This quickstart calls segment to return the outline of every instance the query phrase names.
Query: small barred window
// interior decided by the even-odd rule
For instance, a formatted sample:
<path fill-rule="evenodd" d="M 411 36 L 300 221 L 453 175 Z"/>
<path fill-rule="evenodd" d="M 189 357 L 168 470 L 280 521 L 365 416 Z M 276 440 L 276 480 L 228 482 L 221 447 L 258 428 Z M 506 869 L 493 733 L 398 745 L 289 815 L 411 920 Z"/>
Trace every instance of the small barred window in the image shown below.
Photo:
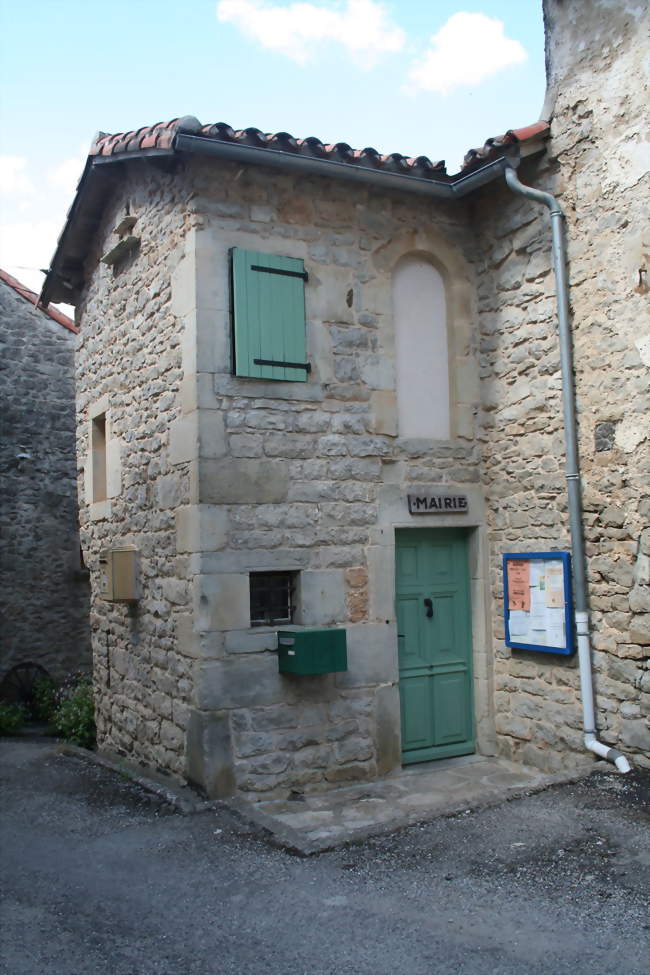
<path fill-rule="evenodd" d="M 292 623 L 294 615 L 297 573 L 293 572 L 264 572 L 250 574 L 250 617 L 252 626 L 257 626 Z"/>

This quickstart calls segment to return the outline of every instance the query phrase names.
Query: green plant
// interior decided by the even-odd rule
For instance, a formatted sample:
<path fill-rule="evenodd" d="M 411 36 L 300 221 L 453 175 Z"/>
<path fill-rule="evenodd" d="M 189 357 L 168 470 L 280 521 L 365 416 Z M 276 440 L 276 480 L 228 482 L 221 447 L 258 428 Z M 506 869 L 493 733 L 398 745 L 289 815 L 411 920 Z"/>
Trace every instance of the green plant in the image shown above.
<path fill-rule="evenodd" d="M 54 727 L 57 732 L 64 740 L 85 748 L 94 748 L 96 732 L 94 716 L 94 705 L 92 685 L 88 678 L 76 676 L 67 681 L 58 693 L 59 702 L 51 718 Z"/>
<path fill-rule="evenodd" d="M 17 703 L 0 702 L 0 735 L 8 735 L 17 733 L 29 718 L 29 713 L 27 709 L 24 705 Z"/>
<path fill-rule="evenodd" d="M 43 677 L 35 681 L 31 706 L 32 716 L 34 720 L 41 721 L 51 721 L 58 704 L 57 695 L 57 686 L 51 678 L 47 677 Z"/>

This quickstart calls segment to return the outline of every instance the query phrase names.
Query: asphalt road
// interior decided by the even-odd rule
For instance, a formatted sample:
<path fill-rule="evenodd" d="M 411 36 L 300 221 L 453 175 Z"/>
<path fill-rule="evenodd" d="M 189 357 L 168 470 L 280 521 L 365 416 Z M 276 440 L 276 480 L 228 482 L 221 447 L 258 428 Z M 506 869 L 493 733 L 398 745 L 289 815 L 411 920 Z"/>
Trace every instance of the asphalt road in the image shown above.
<path fill-rule="evenodd" d="M 0 971 L 12 975 L 297 975 L 532 975 L 539 973 L 648 975 L 650 953 L 650 855 L 649 774 L 597 773 L 577 785 L 554 787 L 540 794 L 308 858 L 300 858 L 270 845 L 267 838 L 226 808 L 184 816 L 121 776 L 54 751 L 51 741 L 3 738 L 0 742 L 2 877 Z"/>

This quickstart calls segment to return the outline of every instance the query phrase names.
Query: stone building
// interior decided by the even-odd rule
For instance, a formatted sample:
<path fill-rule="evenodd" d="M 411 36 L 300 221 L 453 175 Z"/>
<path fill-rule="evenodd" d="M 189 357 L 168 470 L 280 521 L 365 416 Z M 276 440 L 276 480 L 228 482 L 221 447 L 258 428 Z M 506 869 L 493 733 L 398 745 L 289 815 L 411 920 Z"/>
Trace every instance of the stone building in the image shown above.
<path fill-rule="evenodd" d="M 80 563 L 76 475 L 74 384 L 74 349 L 77 329 L 72 320 L 56 309 L 35 307 L 38 296 L 0 269 L 0 392 L 2 404 L 0 455 L 1 484 L 0 489 L 0 579 L 1 605 L 0 694 L 28 694 L 34 675 L 43 670 L 58 681 L 80 669 L 90 669 L 89 583 Z"/>
<path fill-rule="evenodd" d="M 470 151 L 461 172 L 451 177 L 441 163 L 363 150 L 183 119 L 95 140 L 44 289 L 44 298 L 76 302 L 80 332 L 77 367 L 82 544 L 93 579 L 92 622 L 100 745 L 201 785 L 211 795 L 277 795 L 377 777 L 405 763 L 479 752 L 556 770 L 593 760 L 583 747 L 577 663 L 573 657 L 512 650 L 504 641 L 501 558 L 507 552 L 565 551 L 568 547 L 561 393 L 548 213 L 505 186 L 504 171 L 516 166 L 522 182 L 555 192 L 566 210 L 597 699 L 598 735 L 642 764 L 650 763 L 648 720 L 649 569 L 647 380 L 648 342 L 638 327 L 647 307 L 642 241 L 641 92 L 624 80 L 638 71 L 644 14 L 631 5 L 583 4 L 580 25 L 569 4 L 547 0 L 549 94 L 542 121 Z M 323 631 L 347 636 L 347 669 L 329 659 L 317 674 L 280 673 L 277 631 L 285 629 L 283 664 Z"/>

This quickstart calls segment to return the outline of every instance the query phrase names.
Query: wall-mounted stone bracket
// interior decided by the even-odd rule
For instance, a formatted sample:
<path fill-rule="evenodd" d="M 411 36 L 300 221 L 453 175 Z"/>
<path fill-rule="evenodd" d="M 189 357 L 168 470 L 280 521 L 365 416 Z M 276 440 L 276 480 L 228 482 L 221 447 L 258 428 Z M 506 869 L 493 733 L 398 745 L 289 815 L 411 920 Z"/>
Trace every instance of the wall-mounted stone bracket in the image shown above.
<path fill-rule="evenodd" d="M 121 240 L 103 256 L 101 258 L 101 262 L 109 266 L 114 266 L 124 259 L 138 247 L 140 242 L 140 238 L 132 235 L 129 235 Z"/>

